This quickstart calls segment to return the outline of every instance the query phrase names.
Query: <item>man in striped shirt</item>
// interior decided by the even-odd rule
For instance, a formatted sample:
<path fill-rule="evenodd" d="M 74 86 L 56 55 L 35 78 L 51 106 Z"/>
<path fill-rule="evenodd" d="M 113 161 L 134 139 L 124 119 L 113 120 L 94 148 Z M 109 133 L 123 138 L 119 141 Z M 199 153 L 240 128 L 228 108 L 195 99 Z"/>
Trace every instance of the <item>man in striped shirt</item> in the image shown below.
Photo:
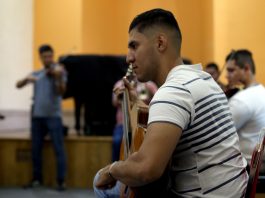
<path fill-rule="evenodd" d="M 170 173 L 171 183 L 168 193 L 162 197 L 209 197 L 213 198 L 222 197 L 244 197 L 248 179 L 246 171 L 246 160 L 242 157 L 239 147 L 238 137 L 231 116 L 225 95 L 210 75 L 202 71 L 201 65 L 184 65 L 180 56 L 181 42 L 181 33 L 176 20 L 171 12 L 160 9 L 154 9 L 138 15 L 132 22 L 129 29 L 129 39 L 127 61 L 132 64 L 137 77 L 139 81 L 145 81 L 152 80 L 160 87 L 150 104 L 148 126 L 145 138 L 138 152 L 133 153 L 127 160 L 116 162 L 100 170 L 94 180 L 96 197 L 119 197 L 119 188 L 121 183 L 134 187 L 146 185 L 160 178 L 171 160 Z M 135 92 L 126 79 L 124 81 L 130 92 L 132 101 L 136 102 Z"/>

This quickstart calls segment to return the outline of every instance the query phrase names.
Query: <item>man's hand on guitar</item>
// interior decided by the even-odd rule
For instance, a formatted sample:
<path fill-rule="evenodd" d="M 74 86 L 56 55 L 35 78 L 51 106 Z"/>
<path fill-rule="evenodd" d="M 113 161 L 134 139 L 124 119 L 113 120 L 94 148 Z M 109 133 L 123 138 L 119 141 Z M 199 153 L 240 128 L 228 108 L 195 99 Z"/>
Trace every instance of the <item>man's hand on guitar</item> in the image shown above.
<path fill-rule="evenodd" d="M 100 189 L 109 189 L 115 186 L 116 182 L 116 181 L 113 177 L 112 178 L 109 174 L 110 165 L 107 166 L 99 171 L 99 177 L 96 184 L 96 187 Z"/>
<path fill-rule="evenodd" d="M 129 94 L 130 100 L 132 104 L 136 103 L 138 98 L 136 87 L 136 82 L 129 82 L 127 78 L 125 76 L 123 79 L 123 84 L 115 88 L 114 89 L 113 91 L 117 96 L 119 99 L 125 89 L 126 86 L 127 89 Z"/>

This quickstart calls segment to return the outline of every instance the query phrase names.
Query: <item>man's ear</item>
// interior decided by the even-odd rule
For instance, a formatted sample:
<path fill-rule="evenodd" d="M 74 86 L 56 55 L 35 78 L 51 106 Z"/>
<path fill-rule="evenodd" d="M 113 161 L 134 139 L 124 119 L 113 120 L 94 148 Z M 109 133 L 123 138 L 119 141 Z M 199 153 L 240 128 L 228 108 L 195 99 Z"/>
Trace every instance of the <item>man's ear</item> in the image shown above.
<path fill-rule="evenodd" d="M 251 66 L 247 63 L 246 63 L 244 68 L 246 72 L 252 71 L 251 70 Z"/>
<path fill-rule="evenodd" d="M 159 52 L 164 52 L 166 49 L 168 45 L 168 40 L 165 34 L 159 34 L 157 38 L 157 48 Z"/>

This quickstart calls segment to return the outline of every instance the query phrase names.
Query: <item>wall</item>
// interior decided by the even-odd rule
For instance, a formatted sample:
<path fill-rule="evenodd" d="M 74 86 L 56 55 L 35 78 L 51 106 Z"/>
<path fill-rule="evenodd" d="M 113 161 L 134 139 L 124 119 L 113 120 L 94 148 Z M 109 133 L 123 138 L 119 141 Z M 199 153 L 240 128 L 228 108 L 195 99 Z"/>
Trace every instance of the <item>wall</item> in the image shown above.
<path fill-rule="evenodd" d="M 57 56 L 70 53 L 78 53 L 82 52 L 81 45 L 81 13 L 82 1 L 80 0 L 35 0 L 34 11 L 34 67 L 39 68 L 43 65 L 39 62 L 38 51 L 38 47 L 42 44 L 46 43 L 51 44 L 54 48 Z"/>
<path fill-rule="evenodd" d="M 81 35 L 82 31 L 81 27 L 82 1 L 80 0 L 35 0 L 34 11 L 34 49 L 34 68 L 37 69 L 41 68 L 42 66 L 39 60 L 38 47 L 42 44 L 46 43 L 50 44 L 54 47 L 55 51 L 56 58 L 61 55 L 71 54 L 76 53 L 82 53 L 82 44 Z M 72 109 L 73 106 L 71 98 L 63 102 L 64 109 Z"/>
<path fill-rule="evenodd" d="M 211 14 L 211 9 L 209 12 L 207 8 L 211 8 L 212 4 L 210 0 L 201 1 L 193 0 L 178 0 L 174 1 L 170 0 L 142 0 L 141 2 L 134 0 L 131 1 L 117 0 L 114 6 L 113 1 L 101 0 L 96 1 L 83 1 L 83 14 L 82 21 L 83 32 L 82 36 L 83 50 L 84 53 L 111 54 L 125 54 L 127 51 L 128 27 L 133 18 L 138 14 L 147 10 L 160 7 L 172 11 L 178 19 L 183 35 L 183 47 L 182 52 L 183 56 L 191 58 L 195 62 L 201 61 L 204 62 L 205 55 L 212 55 L 208 51 L 212 51 L 211 44 L 206 47 L 203 46 L 204 40 L 206 39 L 203 34 L 209 35 L 211 32 L 212 22 L 207 14 Z M 206 23 L 207 21 L 207 25 L 203 25 Z"/>
<path fill-rule="evenodd" d="M 23 77 L 28 74 L 32 69 L 32 63 L 33 57 L 32 48 L 33 44 L 32 39 L 33 35 L 32 32 L 33 4 L 32 0 L 1 0 L 0 3 L 0 50 L 0 109 L 3 110 L 29 110 L 30 104 L 31 92 L 31 88 L 27 87 L 23 91 L 19 91 L 15 88 L 15 84 L 17 80 Z"/>

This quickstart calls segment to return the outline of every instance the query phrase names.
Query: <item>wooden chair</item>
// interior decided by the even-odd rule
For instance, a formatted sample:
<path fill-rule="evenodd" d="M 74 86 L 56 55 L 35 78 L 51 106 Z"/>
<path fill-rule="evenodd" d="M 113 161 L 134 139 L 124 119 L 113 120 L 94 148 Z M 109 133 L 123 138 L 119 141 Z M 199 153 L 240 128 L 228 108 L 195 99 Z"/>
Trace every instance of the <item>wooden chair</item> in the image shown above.
<path fill-rule="evenodd" d="M 259 171 L 262 163 L 262 159 L 264 150 L 265 140 L 265 128 L 264 128 L 260 130 L 259 140 L 252 154 L 251 162 L 250 166 L 249 179 L 248 186 L 246 194 L 246 198 L 255 198 L 257 185 L 259 176 Z"/>

